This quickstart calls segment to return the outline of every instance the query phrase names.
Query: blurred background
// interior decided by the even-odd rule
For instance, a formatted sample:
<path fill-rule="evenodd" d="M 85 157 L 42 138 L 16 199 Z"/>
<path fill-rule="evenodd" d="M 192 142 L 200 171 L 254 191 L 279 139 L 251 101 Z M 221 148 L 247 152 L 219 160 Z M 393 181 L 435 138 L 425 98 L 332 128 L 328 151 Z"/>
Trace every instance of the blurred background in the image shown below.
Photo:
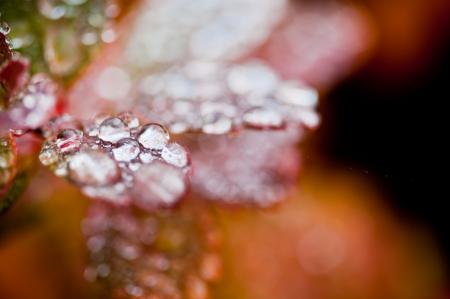
<path fill-rule="evenodd" d="M 399 298 L 450 298 L 450 245 L 448 237 L 446 174 L 444 166 L 444 105 L 449 96 L 448 79 L 450 75 L 450 2 L 446 0 L 362 0 L 358 1 L 292 0 L 290 10 L 269 36 L 243 57 L 257 57 L 265 61 L 285 78 L 304 80 L 319 90 L 321 125 L 301 143 L 301 170 L 292 192 L 285 202 L 268 209 L 230 207 L 213 204 L 194 193 L 170 217 L 184 219 L 182 234 L 195 236 L 199 220 L 191 215 L 202 211 L 212 218 L 221 240 L 214 253 L 221 256 L 220 266 L 211 267 L 221 274 L 208 285 L 207 292 L 195 282 L 177 297 L 138 294 L 104 293 L 86 282 L 84 269 L 87 257 L 80 221 L 85 217 L 89 202 L 74 186 L 53 177 L 48 170 L 36 166 L 28 188 L 11 210 L 0 218 L 0 299 L 53 298 L 185 298 L 194 299 L 217 298 L 274 299 L 315 298 Z M 72 99 L 92 94 L 87 83 L 97 73 L 96 66 L 118 61 L 118 42 L 76 62 L 83 69 L 55 75 L 65 87 L 70 109 L 75 114 L 83 115 L 84 103 Z M 1 0 L 2 19 L 13 25 L 20 16 L 39 21 L 27 7 L 33 1 L 25 1 L 16 7 L 15 1 Z M 132 19 L 139 13 L 139 4 L 128 4 L 118 19 L 119 32 L 126 32 Z M 347 6 L 352 13 L 334 14 L 328 3 Z M 35 53 L 26 48 L 21 50 L 37 61 L 32 67 L 46 69 Z M 306 17 L 301 13 L 312 6 L 319 17 Z M 168 220 L 168 227 L 175 231 L 180 228 Z M 103 107 L 99 99 L 94 105 Z"/>
<path fill-rule="evenodd" d="M 444 1 L 363 1 L 373 17 L 379 33 L 378 44 L 372 56 L 361 68 L 341 82 L 330 93 L 321 108 L 325 120 L 318 137 L 318 149 L 352 173 L 356 172 L 375 181 L 377 187 L 386 192 L 385 201 L 399 218 L 420 223 L 432 231 L 439 243 L 443 254 L 448 257 L 449 249 L 444 198 L 445 186 L 442 182 L 442 176 L 435 171 L 443 162 L 443 150 L 441 136 L 443 132 L 443 106 L 448 94 L 445 81 L 448 76 L 450 45 L 449 25 L 449 4 Z"/>

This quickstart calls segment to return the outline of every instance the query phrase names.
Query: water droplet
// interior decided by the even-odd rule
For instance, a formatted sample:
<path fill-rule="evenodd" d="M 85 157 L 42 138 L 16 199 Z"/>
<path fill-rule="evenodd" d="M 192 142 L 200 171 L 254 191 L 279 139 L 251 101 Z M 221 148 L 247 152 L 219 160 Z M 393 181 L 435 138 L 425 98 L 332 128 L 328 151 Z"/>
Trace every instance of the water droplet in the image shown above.
<path fill-rule="evenodd" d="M 222 260 L 219 255 L 212 253 L 207 253 L 209 254 L 205 254 L 201 260 L 200 267 L 200 273 L 202 278 L 206 281 L 216 281 L 221 276 L 222 272 Z"/>
<path fill-rule="evenodd" d="M 97 268 L 97 272 L 100 277 L 104 278 L 108 276 L 110 274 L 111 270 L 109 266 L 110 265 L 104 264 L 100 264 Z"/>
<path fill-rule="evenodd" d="M 150 153 L 146 152 L 142 152 L 139 157 L 140 157 L 141 162 L 147 164 L 156 159 L 157 158 Z"/>
<path fill-rule="evenodd" d="M 140 297 L 144 295 L 144 293 L 143 289 L 137 286 L 131 284 L 127 284 L 125 288 L 126 292 L 131 296 L 136 297 Z"/>
<path fill-rule="evenodd" d="M 168 163 L 181 168 L 186 167 L 189 163 L 189 158 L 187 152 L 184 147 L 176 143 L 171 143 L 164 147 L 161 153 L 161 157 Z"/>
<path fill-rule="evenodd" d="M 119 5 L 118 4 L 113 2 L 108 4 L 105 10 L 105 15 L 109 18 L 115 18 L 120 14 L 120 10 L 121 10 Z"/>
<path fill-rule="evenodd" d="M 76 183 L 81 185 L 102 186 L 110 184 L 117 180 L 119 176 L 119 171 L 115 162 L 107 153 L 98 151 L 88 150 L 84 150 L 71 157 L 69 164 L 69 177 Z"/>
<path fill-rule="evenodd" d="M 301 121 L 303 125 L 304 125 L 309 128 L 315 128 L 319 125 L 321 120 L 319 115 L 314 111 L 303 109 L 295 109 L 297 110 L 293 110 L 295 119 Z"/>
<path fill-rule="evenodd" d="M 206 134 L 225 134 L 230 132 L 232 128 L 232 121 L 227 117 L 223 115 L 219 114 L 210 114 L 206 116 L 204 121 L 205 123 L 202 127 L 202 132 Z"/>
<path fill-rule="evenodd" d="M 170 266 L 170 261 L 162 254 L 151 254 L 146 260 L 146 262 L 151 268 L 156 269 L 160 271 L 165 271 L 169 270 Z M 152 239 L 151 241 L 154 241 L 154 235 Z"/>
<path fill-rule="evenodd" d="M 81 39 L 80 39 L 82 44 L 88 46 L 89 46 L 93 45 L 97 43 L 98 39 L 97 33 L 92 31 L 88 31 L 90 32 L 85 32 L 81 35 Z"/>
<path fill-rule="evenodd" d="M 38 8 L 41 14 L 49 19 L 53 20 L 57 20 L 61 18 L 65 15 L 66 11 L 66 6 L 57 4 L 57 1 L 53 0 L 40 0 L 38 3 Z"/>
<path fill-rule="evenodd" d="M 116 117 L 112 117 L 107 119 L 102 122 L 99 128 L 99 132 L 98 137 L 102 140 L 108 142 L 115 143 L 124 138 L 130 138 L 130 132 L 128 128 L 124 122 L 120 119 Z"/>
<path fill-rule="evenodd" d="M 170 125 L 170 132 L 173 134 L 181 134 L 187 132 L 189 128 L 189 126 L 187 123 L 183 122 L 176 122 Z"/>
<path fill-rule="evenodd" d="M 87 247 L 88 248 L 90 252 L 98 252 L 104 248 L 105 247 L 106 239 L 106 238 L 97 235 L 89 238 L 86 243 Z"/>
<path fill-rule="evenodd" d="M 123 258 L 127 260 L 134 260 L 138 258 L 141 253 L 139 247 L 136 246 L 131 242 L 127 240 L 123 239 L 119 238 L 121 239 L 117 239 L 114 245 L 116 252 Z"/>
<path fill-rule="evenodd" d="M 5 21 L 0 21 L 0 33 L 4 35 L 8 35 L 10 31 L 11 28 L 10 27 L 8 24 L 9 23 L 3 22 Z"/>
<path fill-rule="evenodd" d="M 16 150 L 15 142 L 12 136 L 9 134 L 6 136 L 0 138 L 0 188 L 3 187 L 10 182 L 13 178 L 16 172 L 17 151 Z"/>
<path fill-rule="evenodd" d="M 48 166 L 54 164 L 58 161 L 59 158 L 57 149 L 54 143 L 50 142 L 45 142 L 41 150 L 39 155 L 39 159 L 44 166 Z"/>
<path fill-rule="evenodd" d="M 169 134 L 165 128 L 161 125 L 152 123 L 147 125 L 143 126 L 139 134 L 138 139 L 139 143 L 143 145 L 145 148 L 153 150 L 162 150 L 167 144 L 170 138 Z"/>
<path fill-rule="evenodd" d="M 107 43 L 111 43 L 115 41 L 117 37 L 117 35 L 114 29 L 108 28 L 110 29 L 105 29 L 101 34 L 101 38 L 103 42 Z"/>
<path fill-rule="evenodd" d="M 92 198 L 102 199 L 115 204 L 124 205 L 128 205 L 130 200 L 127 194 L 127 187 L 122 183 L 120 182 L 113 185 L 101 186 L 100 187 L 96 186 L 86 186 L 82 188 L 83 193 Z"/>
<path fill-rule="evenodd" d="M 283 125 L 283 120 L 282 116 L 278 112 L 261 107 L 257 107 L 249 110 L 243 116 L 243 120 L 246 125 L 251 127 L 264 129 L 269 128 L 281 128 Z"/>
<path fill-rule="evenodd" d="M 206 299 L 209 297 L 208 292 L 208 288 L 205 282 L 198 277 L 193 275 L 192 275 L 187 278 L 186 283 L 186 294 L 188 299 Z"/>
<path fill-rule="evenodd" d="M 315 107 L 318 102 L 318 93 L 315 89 L 306 86 L 302 86 L 295 82 L 288 81 L 282 84 L 277 91 L 276 96 L 279 101 L 283 103 L 296 106 L 309 107 Z"/>
<path fill-rule="evenodd" d="M 80 147 L 82 142 L 83 134 L 81 131 L 73 129 L 66 129 L 61 131 L 58 135 L 56 140 L 55 143 L 59 150 L 63 154 L 76 152 Z"/>
<path fill-rule="evenodd" d="M 62 161 L 58 161 L 55 168 L 54 169 L 54 174 L 57 176 L 62 177 L 66 177 L 68 174 L 68 165 L 67 161 L 63 160 Z"/>
<path fill-rule="evenodd" d="M 177 202 L 184 194 L 186 190 L 186 185 L 185 176 L 182 170 L 164 162 L 160 161 L 155 161 L 151 163 L 143 165 L 136 174 L 135 183 L 133 190 L 136 204 L 144 208 L 152 210 L 154 208 L 160 206 L 166 207 L 171 206 Z"/>
<path fill-rule="evenodd" d="M 140 151 L 139 145 L 138 142 L 133 139 L 129 138 L 127 138 L 119 141 L 116 148 L 112 149 L 112 152 L 115 160 L 121 162 L 128 162 L 134 159 L 139 155 Z"/>
<path fill-rule="evenodd" d="M 140 163 L 130 163 L 128 166 L 130 170 L 134 172 L 138 170 L 140 170 L 138 169 L 142 166 L 141 165 Z"/>

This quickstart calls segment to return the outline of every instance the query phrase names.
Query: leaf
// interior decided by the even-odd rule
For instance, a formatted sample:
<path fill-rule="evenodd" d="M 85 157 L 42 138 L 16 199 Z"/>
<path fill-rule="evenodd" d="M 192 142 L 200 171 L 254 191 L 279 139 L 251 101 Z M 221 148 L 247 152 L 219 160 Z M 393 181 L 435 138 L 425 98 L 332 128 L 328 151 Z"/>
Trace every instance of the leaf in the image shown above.
<path fill-rule="evenodd" d="M 25 190 L 28 182 L 28 176 L 26 172 L 21 172 L 14 178 L 11 184 L 8 189 L 4 195 L 0 200 L 0 216 L 7 212 L 17 200 Z"/>

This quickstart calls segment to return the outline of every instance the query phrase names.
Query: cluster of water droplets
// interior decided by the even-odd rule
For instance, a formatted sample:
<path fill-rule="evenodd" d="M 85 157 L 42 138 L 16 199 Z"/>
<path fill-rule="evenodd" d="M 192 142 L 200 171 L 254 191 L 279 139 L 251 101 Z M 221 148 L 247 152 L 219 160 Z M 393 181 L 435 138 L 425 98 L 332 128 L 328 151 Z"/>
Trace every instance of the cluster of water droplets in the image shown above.
<path fill-rule="evenodd" d="M 47 127 L 47 139 L 42 148 L 39 157 L 42 164 L 50 167 L 56 175 L 67 178 L 80 187 L 87 196 L 106 200 L 119 204 L 128 204 L 132 202 L 136 205 L 149 210 L 161 206 L 165 207 L 172 206 L 185 194 L 187 187 L 186 179 L 190 162 L 188 152 L 180 145 L 170 141 L 169 132 L 162 126 L 155 123 L 140 125 L 138 118 L 127 112 L 112 116 L 101 116 L 81 126 L 63 121 L 61 125 L 55 120 L 56 125 Z"/>
<path fill-rule="evenodd" d="M 135 97 L 137 109 L 145 115 L 166 125 L 172 133 L 199 132 L 207 134 L 225 134 L 242 128 L 265 129 L 281 129 L 290 124 L 312 128 L 316 127 L 320 120 L 315 110 L 318 100 L 318 94 L 316 90 L 306 85 L 293 81 L 282 81 L 273 70 L 262 62 L 254 60 L 241 64 L 225 64 L 216 62 L 194 61 L 178 66 L 172 67 L 168 71 L 143 77 L 137 84 Z"/>
<path fill-rule="evenodd" d="M 10 182 L 14 176 L 16 171 L 17 153 L 16 149 L 15 142 L 10 133 L 8 135 L 0 137 L 0 189 L 2 188 Z"/>
<path fill-rule="evenodd" d="M 83 273 L 88 281 L 106 285 L 109 292 L 108 298 L 142 298 L 205 299 L 209 298 L 210 284 L 220 279 L 222 268 L 222 261 L 218 251 L 220 234 L 207 210 L 192 212 L 176 211 L 156 214 L 140 213 L 132 209 L 115 207 L 108 204 L 98 202 L 92 204 L 86 217 L 82 222 L 82 230 L 86 238 L 89 257 L 88 265 Z"/>
<path fill-rule="evenodd" d="M 158 65 L 174 64 L 187 59 L 232 60 L 248 53 L 264 41 L 281 19 L 287 4 L 287 0 L 230 0 L 226 1 L 210 0 L 145 0 L 141 12 L 131 31 L 125 55 L 126 60 L 134 67 L 144 69 Z"/>
<path fill-rule="evenodd" d="M 3 60 L 0 65 L 0 93 L 1 107 L 4 111 L 0 112 L 0 129 L 4 131 L 5 127 L 11 129 L 36 129 L 45 124 L 55 113 L 56 106 L 58 101 L 58 87 L 47 75 L 38 73 L 29 78 L 29 65 L 28 61 L 18 55 L 14 55 L 10 48 L 5 35 L 0 36 L 1 57 Z"/>
<path fill-rule="evenodd" d="M 17 124 L 18 127 L 30 129 L 35 129 L 45 124 L 55 113 L 56 106 L 58 101 L 58 87 L 49 77 L 44 74 L 35 74 L 29 81 L 21 91 L 13 98 L 12 103 L 8 110 L 9 116 L 12 121 Z"/>

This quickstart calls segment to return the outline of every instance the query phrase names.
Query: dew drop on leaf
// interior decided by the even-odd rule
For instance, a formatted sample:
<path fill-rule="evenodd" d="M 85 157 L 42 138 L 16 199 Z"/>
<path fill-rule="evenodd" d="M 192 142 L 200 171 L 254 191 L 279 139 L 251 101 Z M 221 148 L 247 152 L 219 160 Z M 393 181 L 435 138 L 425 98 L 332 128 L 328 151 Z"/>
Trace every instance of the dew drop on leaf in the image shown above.
<path fill-rule="evenodd" d="M 147 164 L 156 159 L 156 157 L 150 153 L 148 152 L 142 152 L 139 156 L 140 159 L 142 163 Z"/>
<path fill-rule="evenodd" d="M 138 142 L 133 139 L 129 138 L 125 138 L 127 139 L 122 139 L 117 143 L 117 147 L 115 147 L 112 151 L 115 160 L 121 162 L 128 162 L 134 159 L 139 155 L 140 151 L 140 150 Z"/>
<path fill-rule="evenodd" d="M 169 134 L 165 128 L 158 124 L 152 124 L 144 125 L 140 132 L 138 138 L 139 143 L 143 145 L 145 148 L 153 150 L 162 150 L 167 144 L 170 138 Z"/>
<path fill-rule="evenodd" d="M 45 142 L 41 150 L 39 155 L 39 159 L 44 166 L 49 166 L 56 163 L 57 162 L 59 158 L 57 149 L 54 143 L 49 142 Z"/>
<path fill-rule="evenodd" d="M 112 117 L 107 119 L 102 122 L 99 128 L 99 132 L 98 136 L 102 141 L 108 142 L 115 143 L 124 138 L 130 137 L 130 133 L 129 129 L 126 125 L 120 118 L 116 117 Z"/>
<path fill-rule="evenodd" d="M 119 172 L 118 168 L 114 160 L 105 152 L 89 150 L 84 150 L 75 154 L 69 161 L 69 178 L 78 184 L 82 185 L 99 186 L 107 185 L 112 183 L 118 178 Z"/>
<path fill-rule="evenodd" d="M 230 132 L 232 128 L 232 121 L 227 117 L 223 115 L 219 114 L 210 114 L 205 117 L 205 122 L 202 127 L 202 132 L 206 134 L 225 134 Z"/>
<path fill-rule="evenodd" d="M 135 184 L 133 191 L 137 205 L 145 209 L 151 209 L 160 206 L 171 206 L 177 202 L 184 194 L 186 190 L 186 186 L 185 175 L 182 170 L 161 161 L 155 161 L 151 163 L 143 165 L 136 174 L 135 179 Z"/>
<path fill-rule="evenodd" d="M 9 24 L 3 21 L 0 21 L 0 33 L 4 35 L 8 35 L 11 29 L 9 25 L 7 25 Z"/>
<path fill-rule="evenodd" d="M 184 147 L 176 143 L 171 143 L 164 147 L 161 153 L 161 158 L 168 163 L 180 168 L 182 168 L 186 167 L 189 163 L 189 158 L 187 153 Z"/>
<path fill-rule="evenodd" d="M 296 82 L 289 82 L 289 81 L 282 84 L 277 91 L 276 96 L 279 101 L 283 103 L 295 106 L 308 107 L 315 107 L 318 102 L 318 94 L 317 90 L 306 86 L 302 86 Z"/>
<path fill-rule="evenodd" d="M 55 142 L 55 143 L 59 150 L 63 154 L 76 152 L 80 147 L 82 142 L 83 134 L 81 131 L 73 129 L 64 129 L 59 133 Z"/>
<path fill-rule="evenodd" d="M 277 112 L 273 110 L 260 107 L 256 107 L 258 108 L 253 108 L 246 112 L 243 116 L 243 120 L 245 124 L 251 127 L 264 129 L 265 128 L 281 128 L 283 125 L 283 117 Z"/>
<path fill-rule="evenodd" d="M 15 143 L 13 138 L 9 133 L 8 135 L 0 138 L 0 188 L 4 187 L 7 184 L 12 180 L 14 176 L 16 171 L 17 153 Z"/>

